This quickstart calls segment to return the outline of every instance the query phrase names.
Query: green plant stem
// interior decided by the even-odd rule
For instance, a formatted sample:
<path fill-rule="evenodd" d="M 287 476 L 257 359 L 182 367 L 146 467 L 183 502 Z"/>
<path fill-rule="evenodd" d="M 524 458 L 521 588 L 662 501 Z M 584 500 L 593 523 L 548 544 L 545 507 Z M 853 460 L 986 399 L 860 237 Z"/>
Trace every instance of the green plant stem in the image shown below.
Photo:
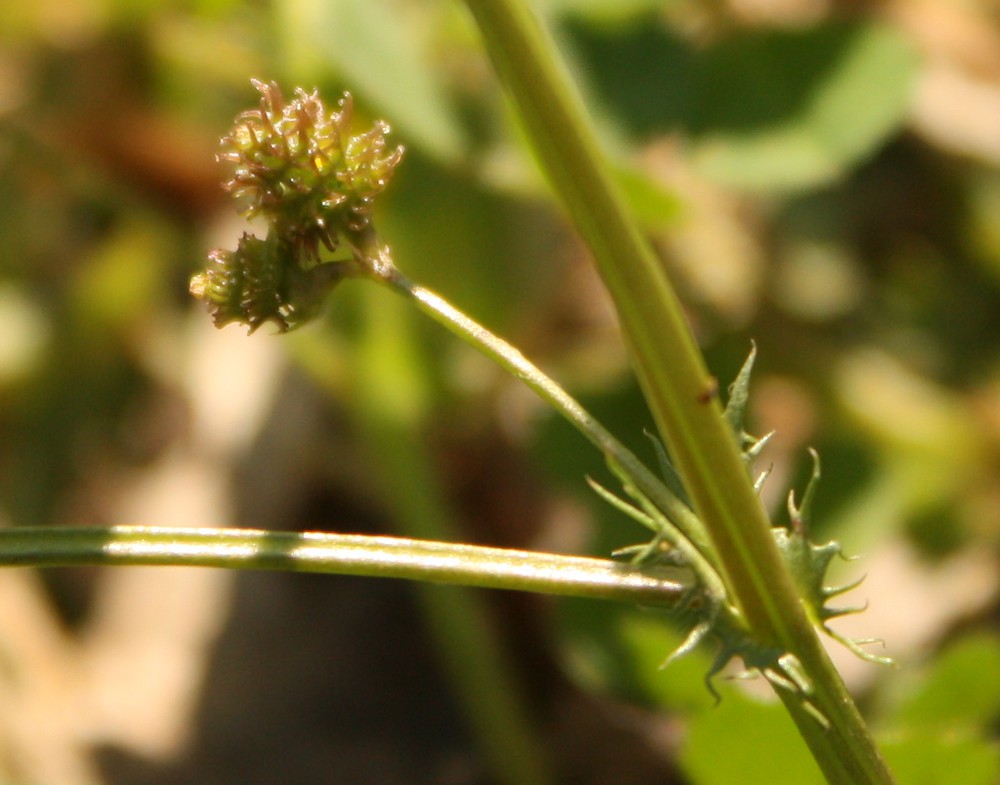
<path fill-rule="evenodd" d="M 829 782 L 847 785 L 886 785 L 894 780 L 809 622 L 769 531 L 769 525 L 714 394 L 717 384 L 708 373 L 677 298 L 667 280 L 663 268 L 628 211 L 594 135 L 584 107 L 547 33 L 522 0 L 465 0 L 482 34 L 489 56 L 514 101 L 538 159 L 553 188 L 589 248 L 616 307 L 646 399 L 718 555 L 730 597 L 756 635 L 796 655 L 814 685 L 813 701 L 831 725 L 824 731 L 789 695 L 781 695 Z"/>
<path fill-rule="evenodd" d="M 706 588 L 717 597 L 724 597 L 724 588 L 718 580 L 716 566 L 701 523 L 688 506 L 676 496 L 623 444 L 557 383 L 526 358 L 520 351 L 456 308 L 438 294 L 414 283 L 392 266 L 385 248 L 381 252 L 382 263 L 368 272 L 371 277 L 412 301 L 418 308 L 516 377 L 549 404 L 605 455 L 619 464 L 637 485 L 680 530 L 689 542 L 679 544 L 688 560 L 707 584 Z"/>
<path fill-rule="evenodd" d="M 438 583 L 623 601 L 672 608 L 687 588 L 685 571 L 671 568 L 637 571 L 617 561 L 395 537 L 311 532 L 285 532 L 247 529 L 122 526 L 104 527 L 29 527 L 0 529 L 0 566 L 55 567 L 76 565 L 135 566 L 194 566 L 233 569 L 321 573 L 407 579 Z"/>

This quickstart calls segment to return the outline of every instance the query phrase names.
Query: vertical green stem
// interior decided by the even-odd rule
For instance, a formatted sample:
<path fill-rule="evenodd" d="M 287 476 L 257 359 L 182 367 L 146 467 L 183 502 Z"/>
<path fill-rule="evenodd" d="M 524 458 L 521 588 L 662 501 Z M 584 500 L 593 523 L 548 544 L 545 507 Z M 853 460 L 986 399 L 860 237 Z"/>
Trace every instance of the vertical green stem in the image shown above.
<path fill-rule="evenodd" d="M 854 785 L 894 781 L 806 617 L 792 582 L 769 532 L 769 525 L 714 394 L 717 385 L 708 373 L 678 301 L 657 258 L 627 210 L 592 131 L 584 106 L 555 50 L 553 42 L 522 0 L 465 0 L 480 29 L 493 64 L 517 106 L 539 162 L 578 231 L 585 240 L 615 304 L 648 403 L 716 550 L 731 597 L 757 635 L 797 655 L 815 686 L 814 702 L 831 723 L 825 731 L 788 696 L 784 700 L 830 782 Z"/>

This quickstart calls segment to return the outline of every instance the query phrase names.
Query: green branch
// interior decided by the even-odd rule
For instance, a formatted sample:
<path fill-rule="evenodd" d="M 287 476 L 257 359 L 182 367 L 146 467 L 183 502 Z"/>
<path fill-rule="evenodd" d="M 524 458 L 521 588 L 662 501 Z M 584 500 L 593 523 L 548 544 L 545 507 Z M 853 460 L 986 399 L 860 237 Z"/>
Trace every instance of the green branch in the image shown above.
<path fill-rule="evenodd" d="M 885 785 L 894 781 L 836 672 L 831 664 L 805 614 L 791 578 L 774 543 L 766 517 L 714 394 L 717 384 L 708 373 L 677 298 L 667 280 L 662 267 L 627 208 L 594 135 L 583 104 L 556 52 L 555 45 L 522 0 L 465 0 L 483 35 L 489 56 L 514 101 L 543 170 L 591 252 L 615 304 L 648 403 L 700 517 L 707 528 L 733 602 L 757 636 L 796 656 L 814 686 L 812 701 L 831 726 L 824 730 L 795 698 L 778 690 L 829 782 L 847 785 Z"/>
<path fill-rule="evenodd" d="M 267 530 L 126 526 L 103 527 L 29 527 L 0 529 L 0 566 L 53 567 L 76 565 L 137 566 L 194 566 L 236 569 L 320 573 L 408 579 L 459 585 L 621 601 L 670 608 L 676 605 L 687 588 L 688 571 L 666 567 L 640 570 L 609 560 L 404 538 L 320 532 L 284 532 Z"/>
<path fill-rule="evenodd" d="M 830 782 L 875 785 L 893 782 L 845 688 L 821 646 L 793 577 L 773 538 L 769 522 L 748 475 L 742 448 L 718 402 L 718 384 L 709 374 L 664 270 L 628 210 L 594 137 L 582 103 L 556 55 L 554 45 L 521 0 L 466 0 L 483 32 L 488 51 L 520 111 L 543 169 L 590 249 L 615 304 L 640 383 L 694 509 L 679 499 L 569 396 L 516 351 L 432 293 L 407 281 L 394 267 L 388 248 L 380 245 L 372 220 L 374 199 L 384 189 L 403 153 L 386 145 L 387 124 L 379 122 L 362 134 L 351 136 L 351 100 L 349 94 L 330 112 L 316 94 L 299 89 L 288 102 L 275 83 L 254 82 L 261 96 L 258 110 L 240 113 L 219 157 L 235 167 L 227 187 L 247 205 L 246 212 L 266 218 L 269 230 L 263 239 L 244 234 L 235 251 L 213 250 L 207 270 L 191 278 L 191 291 L 206 302 L 218 327 L 236 320 L 254 329 L 268 320 L 289 331 L 313 317 L 329 289 L 345 278 L 364 276 L 388 285 L 525 382 L 600 448 L 637 506 L 634 511 L 660 538 L 638 552 L 650 557 L 662 543 L 676 547 L 706 594 L 710 616 L 693 627 L 682 651 L 710 632 L 724 643 L 714 669 L 731 656 L 741 656 L 749 669 L 758 668 L 773 682 Z M 801 549 L 808 570 L 823 565 L 822 557 Z M 343 245 L 351 259 L 325 259 Z M 438 516 L 430 512 L 411 519 L 422 525 Z M 471 572 L 484 576 L 490 570 L 480 563 Z M 292 570 L 298 561 L 277 562 Z"/>
<path fill-rule="evenodd" d="M 418 308 L 520 380 L 568 421 L 608 458 L 622 468 L 635 483 L 675 525 L 686 540 L 674 542 L 714 597 L 725 596 L 725 589 L 718 580 L 714 556 L 701 523 L 691 509 L 665 486 L 639 459 L 557 383 L 526 358 L 520 351 L 456 308 L 439 295 L 412 282 L 392 265 L 388 249 L 383 247 L 376 254 L 381 263 L 361 268 L 361 272 L 412 301 Z"/>

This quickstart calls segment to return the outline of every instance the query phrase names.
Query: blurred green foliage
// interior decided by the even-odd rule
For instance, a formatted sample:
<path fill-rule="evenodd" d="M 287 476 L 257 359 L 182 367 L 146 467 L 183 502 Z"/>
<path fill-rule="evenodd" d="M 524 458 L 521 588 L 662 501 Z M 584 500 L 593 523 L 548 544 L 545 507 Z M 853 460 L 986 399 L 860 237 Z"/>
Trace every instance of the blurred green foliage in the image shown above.
<path fill-rule="evenodd" d="M 754 338 L 760 349 L 752 413 L 761 431 L 776 427 L 773 476 L 763 496 L 780 522 L 783 493 L 809 470 L 804 447 L 819 446 L 825 470 L 816 509 L 821 538 L 837 537 L 876 576 L 884 549 L 904 549 L 911 570 L 878 594 L 856 593 L 903 623 L 876 630 L 902 665 L 857 683 L 903 783 L 989 783 L 999 781 L 997 687 L 996 591 L 1000 520 L 1000 153 L 964 143 L 978 122 L 927 92 L 938 68 L 1000 90 L 1000 66 L 962 60 L 979 39 L 941 51 L 915 17 L 965 13 L 990 40 L 1000 40 L 1000 25 L 942 1 L 898 17 L 840 2 L 813 16 L 755 17 L 736 3 L 578 1 L 539 3 L 571 59 L 633 201 L 681 292 L 715 374 L 730 380 Z M 0 514 L 19 525 L 116 521 L 106 495 L 125 471 L 140 471 L 190 436 L 185 391 L 175 369 L 209 319 L 187 295 L 187 279 L 209 249 L 242 230 L 220 189 L 214 146 L 235 113 L 256 103 L 250 76 L 355 96 L 364 116 L 386 118 L 408 151 L 378 220 L 400 267 L 522 346 L 642 455 L 654 456 L 641 431 L 650 426 L 606 302 L 580 248 L 551 202 L 459 4 L 433 0 L 318 0 L 66 3 L 54 1 L 0 5 Z M 601 554 L 642 537 L 588 493 L 582 475 L 604 476 L 601 462 L 570 429 L 539 412 L 513 385 L 415 314 L 396 315 L 415 355 L 393 360 L 424 364 L 428 388 L 399 394 L 420 400 L 419 435 L 472 540 Z M 528 646 L 549 652 L 568 686 L 614 712 L 623 700 L 687 728 L 659 752 L 690 783 L 813 782 L 815 773 L 780 711 L 728 688 L 721 708 L 710 707 L 696 661 L 655 669 L 673 645 L 670 625 L 645 611 L 569 602 L 538 610 Z M 350 343 L 377 317 L 348 286 L 334 294 L 325 323 L 280 340 L 300 370 L 294 383 L 322 389 L 333 412 L 360 406 L 351 382 Z M 357 503 L 385 513 L 372 481 L 384 469 L 370 453 L 361 464 L 323 470 Z M 296 521 L 292 510 L 313 508 L 293 465 L 267 465 L 272 484 L 288 488 L 287 514 L 267 523 L 337 527 L 336 509 L 318 521 Z M 975 557 L 961 574 L 993 588 L 983 595 L 922 591 L 958 557 Z M 533 702 L 551 709 L 561 692 L 537 686 Z M 1000 124 L 1000 109 L 986 101 L 980 110 Z"/>

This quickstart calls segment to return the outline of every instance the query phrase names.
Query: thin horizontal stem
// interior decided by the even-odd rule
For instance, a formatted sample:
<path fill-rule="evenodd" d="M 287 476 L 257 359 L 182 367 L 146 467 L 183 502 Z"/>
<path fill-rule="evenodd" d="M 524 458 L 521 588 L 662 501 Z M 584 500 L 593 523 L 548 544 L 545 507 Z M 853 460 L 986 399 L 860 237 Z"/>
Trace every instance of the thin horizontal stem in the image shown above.
<path fill-rule="evenodd" d="M 292 532 L 237 529 L 128 526 L 105 527 L 29 527 L 0 529 L 0 566 L 54 567 L 76 565 L 134 566 L 138 565 L 214 567 L 218 568 L 321 573 L 413 579 L 431 582 L 613 600 L 669 607 L 676 606 L 688 588 L 689 572 L 673 567 L 639 568 L 610 560 L 404 538 L 320 532 Z"/>

